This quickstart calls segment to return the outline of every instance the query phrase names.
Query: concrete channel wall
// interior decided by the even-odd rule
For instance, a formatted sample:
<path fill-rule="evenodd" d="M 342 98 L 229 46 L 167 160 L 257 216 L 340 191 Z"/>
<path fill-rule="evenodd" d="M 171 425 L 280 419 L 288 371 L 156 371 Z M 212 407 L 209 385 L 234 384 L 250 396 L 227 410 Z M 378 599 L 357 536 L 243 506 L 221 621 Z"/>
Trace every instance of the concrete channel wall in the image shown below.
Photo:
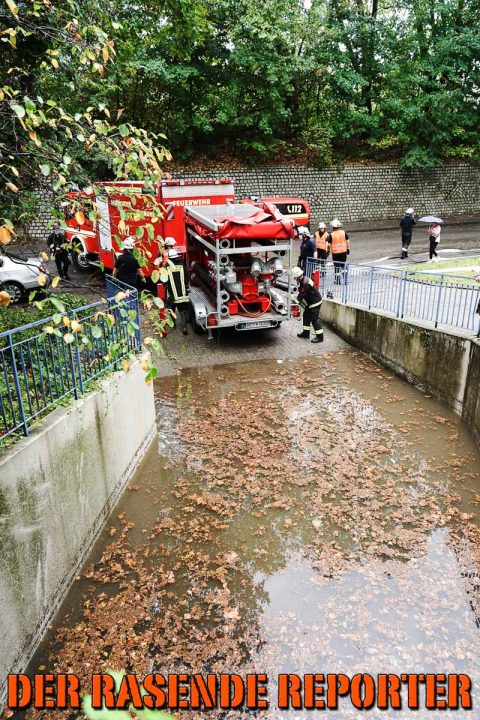
<path fill-rule="evenodd" d="M 101 388 L 67 407 L 56 410 L 37 426 L 30 436 L 19 441 L 0 460 L 0 709 L 5 695 L 5 679 L 8 673 L 24 671 L 32 655 L 80 569 L 111 512 L 155 435 L 155 411 L 152 385 L 146 386 L 144 373 L 137 361 L 127 373 L 117 373 L 101 383 Z"/>
<path fill-rule="evenodd" d="M 447 331 L 426 327 L 407 321 L 385 316 L 375 311 L 348 306 L 333 301 L 325 300 L 322 305 L 322 320 L 348 342 L 362 350 L 412 384 L 444 402 L 462 417 L 480 448 L 480 344 L 475 338 L 470 339 Z"/>

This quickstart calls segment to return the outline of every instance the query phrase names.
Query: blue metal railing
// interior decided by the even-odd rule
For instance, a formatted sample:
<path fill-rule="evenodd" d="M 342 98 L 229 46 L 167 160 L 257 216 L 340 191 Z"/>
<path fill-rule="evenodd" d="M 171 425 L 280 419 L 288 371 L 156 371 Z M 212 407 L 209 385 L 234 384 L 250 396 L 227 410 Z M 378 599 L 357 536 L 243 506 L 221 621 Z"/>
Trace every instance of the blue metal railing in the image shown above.
<path fill-rule="evenodd" d="M 307 259 L 306 274 L 311 278 L 313 271 L 319 271 L 320 289 L 323 295 L 344 303 L 379 310 L 397 317 L 432 323 L 436 327 L 476 332 L 480 337 L 480 319 L 477 313 L 480 301 L 480 284 L 466 282 L 465 277 L 427 272 L 399 270 L 367 265 L 356 265 L 348 263 L 340 263 L 335 266 L 331 262 L 326 263 L 319 260 Z"/>
<path fill-rule="evenodd" d="M 102 300 L 19 327 L 0 334 L 0 439 L 19 431 L 27 435 L 33 421 L 53 406 L 70 396 L 77 398 L 84 393 L 86 384 L 108 370 L 116 368 L 118 361 L 142 348 L 138 291 L 113 278 L 107 277 L 107 300 Z"/>

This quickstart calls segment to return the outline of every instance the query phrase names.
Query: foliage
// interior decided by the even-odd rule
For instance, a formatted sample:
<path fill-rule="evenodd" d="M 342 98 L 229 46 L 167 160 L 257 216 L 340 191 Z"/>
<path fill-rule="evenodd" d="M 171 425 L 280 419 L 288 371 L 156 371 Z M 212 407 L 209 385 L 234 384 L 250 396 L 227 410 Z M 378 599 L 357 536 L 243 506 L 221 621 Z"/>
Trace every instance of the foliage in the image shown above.
<path fill-rule="evenodd" d="M 17 328 L 35 322 L 44 318 L 46 314 L 44 307 L 31 304 L 25 306 L 15 305 L 0 310 L 0 324 L 2 332 Z M 85 304 L 85 300 L 77 295 L 66 293 L 60 293 L 55 296 L 62 304 L 67 312 L 80 307 Z M 28 336 L 38 333 L 38 329 L 34 329 Z"/>
<path fill-rule="evenodd" d="M 70 183 L 88 180 L 89 171 L 103 163 L 112 177 L 118 179 L 142 179 L 146 177 L 151 183 L 161 176 L 160 163 L 170 155 L 159 143 L 159 137 L 122 119 L 123 109 L 110 110 L 104 101 L 89 102 L 90 89 L 101 84 L 101 78 L 108 76 L 116 54 L 115 44 L 104 28 L 118 30 L 121 26 L 94 3 L 87 0 L 78 5 L 72 0 L 55 3 L 45 0 L 6 0 L 0 7 L 1 39 L 4 44 L 0 62 L 0 223 L 14 231 L 25 215 L 25 190 L 31 190 L 41 182 L 47 182 L 60 195 L 69 188 Z"/>
<path fill-rule="evenodd" d="M 100 78 L 91 88 L 92 96 L 126 108 L 124 115 L 131 123 L 141 122 L 148 130 L 164 129 L 176 159 L 187 160 L 202 152 L 217 158 L 221 152 L 249 160 L 294 156 L 302 153 L 315 164 L 321 165 L 347 157 L 374 158 L 401 157 L 404 167 L 430 166 L 450 157 L 479 158 L 480 141 L 478 115 L 480 76 L 480 38 L 476 29 L 477 0 L 401 0 L 394 10 L 386 0 L 264 0 L 198 0 L 194 2 L 141 0 L 133 6 L 128 0 L 110 0 L 110 6 L 128 32 L 118 32 L 115 37 L 117 71 L 112 79 Z"/>

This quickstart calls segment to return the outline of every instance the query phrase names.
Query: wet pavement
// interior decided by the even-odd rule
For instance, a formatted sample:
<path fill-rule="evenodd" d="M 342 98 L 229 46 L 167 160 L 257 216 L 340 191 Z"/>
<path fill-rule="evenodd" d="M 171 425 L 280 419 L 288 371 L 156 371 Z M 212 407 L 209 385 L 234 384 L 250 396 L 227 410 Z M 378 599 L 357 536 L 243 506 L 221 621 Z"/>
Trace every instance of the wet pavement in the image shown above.
<path fill-rule="evenodd" d="M 81 578 L 73 588 L 31 669 L 75 670 L 86 683 L 92 671 L 129 670 L 142 676 L 149 672 L 268 673 L 271 708 L 252 715 L 264 719 L 322 717 L 322 712 L 278 711 L 275 706 L 276 675 L 282 672 L 354 673 L 467 672 L 476 682 L 480 655 L 478 564 L 480 557 L 480 456 L 458 418 L 437 402 L 391 375 L 361 354 L 346 348 L 318 355 L 186 369 L 156 383 L 159 437 L 109 522 Z M 480 718 L 479 698 L 475 695 L 473 712 L 442 712 L 443 718 Z M 361 714 L 345 701 L 328 718 L 357 718 Z M 249 715 L 239 710 L 208 713 L 202 717 L 239 718 Z M 387 714 L 372 711 L 368 717 L 412 717 L 406 710 Z M 194 719 L 199 713 L 179 710 L 174 717 Z M 67 717 L 51 711 L 48 718 Z"/>

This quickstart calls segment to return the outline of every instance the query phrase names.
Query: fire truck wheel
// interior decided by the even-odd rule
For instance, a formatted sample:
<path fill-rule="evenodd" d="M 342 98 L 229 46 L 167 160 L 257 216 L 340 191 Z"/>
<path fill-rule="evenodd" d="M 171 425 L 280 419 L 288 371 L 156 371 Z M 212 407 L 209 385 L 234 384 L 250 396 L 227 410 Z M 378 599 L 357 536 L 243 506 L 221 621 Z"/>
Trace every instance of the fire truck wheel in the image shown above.
<path fill-rule="evenodd" d="M 72 260 L 73 264 L 78 271 L 83 272 L 90 272 L 92 268 L 88 259 L 87 255 L 84 250 L 81 244 L 73 242 L 72 245 Z"/>

